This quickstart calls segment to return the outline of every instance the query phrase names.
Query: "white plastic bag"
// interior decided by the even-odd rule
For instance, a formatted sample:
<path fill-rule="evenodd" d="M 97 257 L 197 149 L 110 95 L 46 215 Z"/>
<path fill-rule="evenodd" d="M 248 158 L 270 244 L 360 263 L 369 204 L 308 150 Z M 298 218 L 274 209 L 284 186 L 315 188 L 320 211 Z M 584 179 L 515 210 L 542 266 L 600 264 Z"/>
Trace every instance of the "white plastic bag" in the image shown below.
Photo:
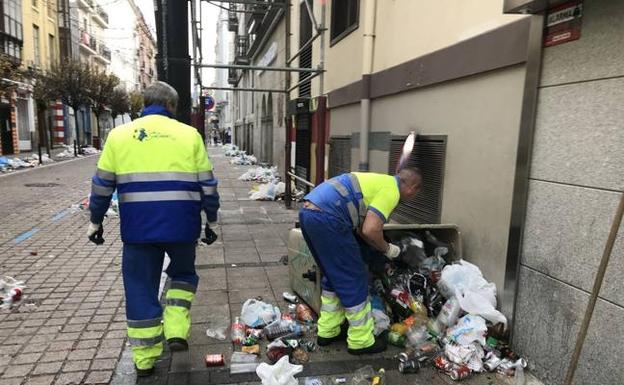
<path fill-rule="evenodd" d="M 481 316 L 493 323 L 503 323 L 506 329 L 507 322 L 505 316 L 496 309 L 497 302 L 496 297 L 496 287 L 494 283 L 490 283 L 485 280 L 479 268 L 475 265 L 463 260 L 458 263 L 446 266 L 441 273 L 441 278 L 438 283 L 438 287 L 443 295 L 447 298 L 455 296 L 459 302 L 461 308 L 467 313 Z"/>
<path fill-rule="evenodd" d="M 298 380 L 293 376 L 303 371 L 303 366 L 290 364 L 288 354 L 280 359 L 272 366 L 266 363 L 260 364 L 256 369 L 257 374 L 262 381 L 262 385 L 298 385 Z"/>
<path fill-rule="evenodd" d="M 478 343 L 473 343 L 465 346 L 454 344 L 447 344 L 445 347 L 445 355 L 450 361 L 460 365 L 467 365 L 472 371 L 481 372 L 484 370 L 483 364 L 484 350 Z"/>
<path fill-rule="evenodd" d="M 267 325 L 280 318 L 281 314 L 279 308 L 270 304 L 254 299 L 248 299 L 243 305 L 241 313 L 241 319 L 246 326 L 256 328 Z"/>
<path fill-rule="evenodd" d="M 377 336 L 390 328 L 390 318 L 382 311 L 378 309 L 373 309 L 372 314 L 374 321 L 374 335 Z"/>
<path fill-rule="evenodd" d="M 466 346 L 474 342 L 478 342 L 484 347 L 486 343 L 485 336 L 487 329 L 485 319 L 479 316 L 469 314 L 459 319 L 456 325 L 447 330 L 447 336 L 450 340 L 455 342 L 460 345 Z"/>
<path fill-rule="evenodd" d="M 496 304 L 495 289 L 491 290 L 487 289 L 470 289 L 460 290 L 456 291 L 456 297 L 459 302 L 461 308 L 467 313 L 481 316 L 494 324 L 501 323 L 503 324 L 505 329 L 507 328 L 507 320 L 505 316 L 495 308 Z"/>

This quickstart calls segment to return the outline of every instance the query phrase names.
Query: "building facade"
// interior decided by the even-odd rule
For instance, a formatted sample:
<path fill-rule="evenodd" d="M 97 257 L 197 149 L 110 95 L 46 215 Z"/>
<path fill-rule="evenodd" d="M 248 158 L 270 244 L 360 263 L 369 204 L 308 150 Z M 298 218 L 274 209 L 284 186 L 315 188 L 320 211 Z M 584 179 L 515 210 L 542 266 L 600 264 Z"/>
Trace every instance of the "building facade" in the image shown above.
<path fill-rule="evenodd" d="M 137 60 L 139 68 L 137 80 L 139 84 L 139 90 L 142 91 L 154 81 L 156 80 L 155 63 L 156 44 L 152 32 L 147 25 L 143 16 L 136 8 L 138 12 L 137 17 Z"/>
<path fill-rule="evenodd" d="M 16 66 L 19 66 L 22 60 L 23 52 L 23 45 L 22 0 L 8 0 L 0 2 L 0 53 L 11 63 Z M 16 119 L 16 113 L 17 90 L 24 92 L 28 92 L 28 85 L 21 83 L 17 84 L 12 79 L 8 79 L 3 77 L 0 81 L 0 155 L 4 155 L 13 154 L 19 151 L 19 146 L 18 131 Z"/>
<path fill-rule="evenodd" d="M 231 106 L 232 92 L 224 90 L 216 90 L 210 94 L 214 97 L 215 102 L 215 106 L 212 112 L 212 116 L 208 119 L 208 125 L 222 133 L 228 131 L 231 133 L 234 128 L 231 111 Z M 233 48 L 233 37 L 234 33 L 229 29 L 229 20 L 227 11 L 221 9 L 219 13 L 218 20 L 216 27 L 215 63 L 220 64 L 229 64 L 231 60 Z M 229 71 L 221 69 L 216 71 L 215 73 L 213 86 L 225 88 L 229 87 L 228 78 Z"/>

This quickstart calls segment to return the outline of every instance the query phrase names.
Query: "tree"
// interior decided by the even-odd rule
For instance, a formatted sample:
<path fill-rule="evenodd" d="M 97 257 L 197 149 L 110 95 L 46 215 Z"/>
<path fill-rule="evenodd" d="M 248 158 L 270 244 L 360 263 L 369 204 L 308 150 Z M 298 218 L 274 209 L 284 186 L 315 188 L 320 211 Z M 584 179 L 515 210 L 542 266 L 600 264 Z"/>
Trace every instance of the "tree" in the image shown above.
<path fill-rule="evenodd" d="M 98 71 L 92 73 L 92 84 L 90 96 L 94 112 L 96 116 L 97 127 L 99 135 L 101 135 L 100 128 L 100 117 L 111 104 L 115 89 L 119 84 L 119 79 L 114 75 Z"/>
<path fill-rule="evenodd" d="M 114 121 L 118 115 L 122 115 L 122 123 L 123 121 L 123 114 L 130 112 L 130 104 L 128 94 L 124 88 L 120 87 L 114 89 L 110 103 L 111 113 Z"/>
<path fill-rule="evenodd" d="M 137 91 L 134 91 L 129 94 L 130 109 L 130 113 L 131 119 L 135 119 L 139 117 L 140 112 L 143 106 L 143 97 L 141 93 Z"/>
<path fill-rule="evenodd" d="M 35 72 L 31 75 L 33 87 L 33 96 L 37 109 L 38 133 L 38 138 L 39 144 L 44 143 L 48 154 L 50 151 L 50 144 L 46 138 L 46 134 L 47 129 L 46 124 L 45 112 L 48 108 L 50 101 L 60 98 L 59 90 L 55 86 L 54 80 L 52 78 L 49 74 L 42 72 Z"/>
<path fill-rule="evenodd" d="M 78 121 L 78 109 L 82 106 L 90 106 L 91 102 L 90 95 L 92 95 L 93 82 L 94 78 L 93 73 L 89 67 L 77 60 L 71 59 L 66 60 L 57 67 L 53 68 L 50 74 L 52 85 L 57 92 L 64 104 L 73 108 L 76 127 L 76 138 L 79 148 L 81 143 L 80 136 L 80 131 Z"/>
<path fill-rule="evenodd" d="M 4 94 L 6 95 L 17 88 L 17 82 L 23 81 L 24 74 L 20 67 L 20 63 L 6 54 L 0 54 L 0 78 L 4 79 L 0 83 L 0 94 Z"/>

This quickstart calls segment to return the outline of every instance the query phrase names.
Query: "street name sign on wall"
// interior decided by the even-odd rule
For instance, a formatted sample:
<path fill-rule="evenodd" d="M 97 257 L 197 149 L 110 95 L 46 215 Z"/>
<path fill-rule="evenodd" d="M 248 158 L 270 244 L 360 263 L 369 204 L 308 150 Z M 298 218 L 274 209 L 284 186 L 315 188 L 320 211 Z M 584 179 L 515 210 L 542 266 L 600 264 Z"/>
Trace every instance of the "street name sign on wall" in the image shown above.
<path fill-rule="evenodd" d="M 546 18 L 546 30 L 544 42 L 544 46 L 548 47 L 576 40 L 580 38 L 581 32 L 581 26 L 583 6 L 582 0 L 574 0 L 549 9 Z"/>

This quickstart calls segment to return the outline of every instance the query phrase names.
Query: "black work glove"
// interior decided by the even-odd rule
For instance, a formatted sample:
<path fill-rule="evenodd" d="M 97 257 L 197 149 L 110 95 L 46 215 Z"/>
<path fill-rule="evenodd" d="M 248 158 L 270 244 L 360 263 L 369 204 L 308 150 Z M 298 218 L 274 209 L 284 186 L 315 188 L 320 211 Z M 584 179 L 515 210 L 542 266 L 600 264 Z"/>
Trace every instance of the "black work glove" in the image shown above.
<path fill-rule="evenodd" d="M 208 223 L 205 225 L 204 236 L 205 237 L 200 240 L 208 245 L 210 245 L 215 242 L 218 238 L 217 234 L 213 231 Z"/>
<path fill-rule="evenodd" d="M 105 241 L 103 237 L 103 224 L 95 225 L 97 224 L 90 223 L 88 231 L 88 237 L 90 241 L 97 245 L 102 245 Z"/>

